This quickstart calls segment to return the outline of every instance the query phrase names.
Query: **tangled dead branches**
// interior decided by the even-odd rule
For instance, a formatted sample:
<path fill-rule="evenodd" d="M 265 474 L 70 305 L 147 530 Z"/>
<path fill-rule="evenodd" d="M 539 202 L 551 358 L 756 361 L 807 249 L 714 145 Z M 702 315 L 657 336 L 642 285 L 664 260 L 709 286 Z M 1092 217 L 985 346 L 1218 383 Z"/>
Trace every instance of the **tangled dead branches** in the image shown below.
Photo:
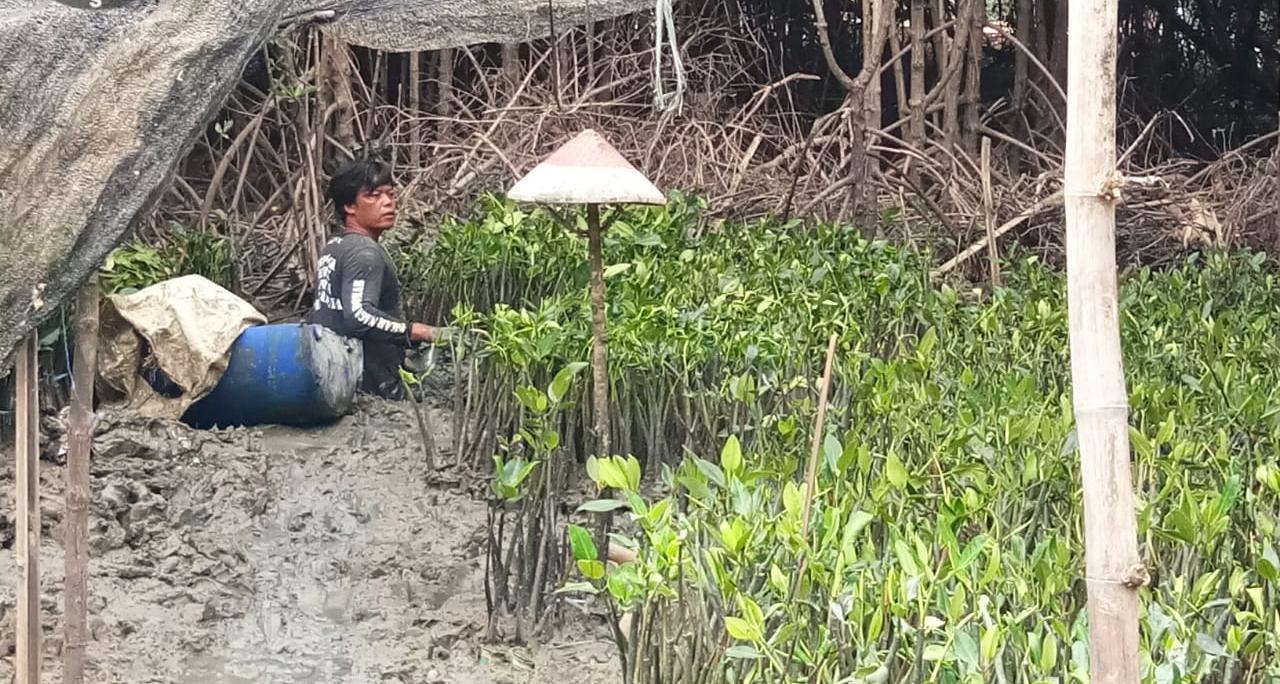
<path fill-rule="evenodd" d="M 664 111 L 653 103 L 652 17 L 639 16 L 607 21 L 520 46 L 483 46 L 406 56 L 335 46 L 315 28 L 275 41 L 264 53 L 183 169 L 145 233 L 162 240 L 170 220 L 228 236 L 236 258 L 238 290 L 266 311 L 295 312 L 305 300 L 315 257 L 330 231 L 323 189 L 332 164 L 353 154 L 374 152 L 392 161 L 402 188 L 402 211 L 410 228 L 399 239 L 430 241 L 439 215 L 465 213 L 477 193 L 500 192 L 578 130 L 595 127 L 660 187 L 703 194 L 709 201 L 708 230 L 719 220 L 773 215 L 849 221 L 853 185 L 865 184 L 881 212 L 859 218 L 860 229 L 880 237 L 926 244 L 947 259 L 939 273 L 984 278 L 988 239 L 1016 240 L 1053 258 L 1061 254 L 1061 104 L 1056 83 L 1046 69 L 1017 103 L 1003 98 L 989 104 L 975 124 L 974 144 L 960 143 L 944 129 L 939 101 L 945 81 L 924 96 L 919 115 L 903 110 L 892 124 L 864 129 L 872 173 L 856 174 L 859 103 L 847 102 L 822 115 L 809 113 L 828 87 L 823 74 L 786 70 L 765 39 L 747 22 L 729 23 L 711 3 L 681 10 L 681 39 L 688 82 L 682 111 Z M 1275 226 L 1275 157 L 1265 158 L 1276 136 L 1260 138 L 1209 163 L 1170 159 L 1160 134 L 1179 121 L 1170 113 L 1143 123 L 1126 143 L 1119 168 L 1129 177 L 1159 180 L 1128 188 L 1118 216 L 1121 254 L 1132 263 L 1157 263 L 1201 247 L 1280 247 Z M 888 42 L 895 47 L 878 72 L 888 84 L 909 61 L 911 36 L 903 30 Z M 976 141 L 988 137 L 991 153 L 980 155 Z M 1024 49 L 1010 36 L 999 49 Z M 988 36 L 1006 36 L 1007 29 L 993 24 Z"/>

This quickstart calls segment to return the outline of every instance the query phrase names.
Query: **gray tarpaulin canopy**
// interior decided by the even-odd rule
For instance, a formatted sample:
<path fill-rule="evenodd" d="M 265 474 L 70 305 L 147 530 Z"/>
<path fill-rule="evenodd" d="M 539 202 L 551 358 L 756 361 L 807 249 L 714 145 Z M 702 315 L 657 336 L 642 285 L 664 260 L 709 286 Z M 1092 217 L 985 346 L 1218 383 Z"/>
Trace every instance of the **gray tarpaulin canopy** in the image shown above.
<path fill-rule="evenodd" d="M 170 174 L 238 81 L 242 69 L 262 43 L 283 26 L 324 17 L 327 31 L 350 43 L 390 51 L 430 50 L 488 42 L 524 41 L 549 35 L 551 21 L 561 28 L 650 8 L 653 0 L 163 0 L 130 0 L 116 9 L 76 9 L 51 0 L 0 0 L 0 375 L 6 374 L 14 346 L 72 293 L 156 200 Z"/>

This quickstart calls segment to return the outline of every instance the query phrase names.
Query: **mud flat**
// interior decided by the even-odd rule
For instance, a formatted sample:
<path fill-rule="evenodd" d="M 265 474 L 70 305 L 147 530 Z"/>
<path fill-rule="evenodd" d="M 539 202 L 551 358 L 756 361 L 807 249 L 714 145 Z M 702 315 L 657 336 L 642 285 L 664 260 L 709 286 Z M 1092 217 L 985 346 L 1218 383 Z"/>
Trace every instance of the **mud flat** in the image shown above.
<path fill-rule="evenodd" d="M 177 424 L 106 414 L 101 419 L 92 468 L 90 623 L 93 638 L 88 647 L 88 681 L 143 683 L 319 682 L 594 683 L 620 680 L 615 655 L 604 626 L 585 616 L 560 638 L 532 648 L 484 641 L 483 549 L 485 505 L 466 478 L 427 474 L 409 408 L 366 399 L 355 414 L 330 427 L 307 431 L 277 427 L 201 432 Z M 58 682 L 61 660 L 63 467 L 47 461 L 42 462 L 42 587 L 46 646 L 45 681 Z M 13 558 L 13 453 L 0 447 L 0 683 L 12 677 L 15 568 Z M 448 413 L 434 408 L 434 425 L 449 426 Z"/>

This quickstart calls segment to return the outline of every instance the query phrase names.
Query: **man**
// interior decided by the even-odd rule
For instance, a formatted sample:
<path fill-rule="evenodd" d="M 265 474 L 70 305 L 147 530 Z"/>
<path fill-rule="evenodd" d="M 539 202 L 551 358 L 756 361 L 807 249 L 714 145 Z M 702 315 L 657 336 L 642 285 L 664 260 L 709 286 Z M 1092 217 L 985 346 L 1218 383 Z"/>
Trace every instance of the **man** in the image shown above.
<path fill-rule="evenodd" d="M 319 258 L 315 302 L 307 321 L 322 325 L 340 334 L 362 340 L 364 351 L 363 390 L 386 398 L 399 399 L 405 395 L 399 373 L 407 347 L 415 343 L 434 341 L 441 331 L 422 323 L 406 321 L 402 310 L 400 282 L 386 252 L 378 243 L 380 236 L 393 227 L 396 219 L 396 199 L 389 166 L 381 161 L 362 159 L 346 163 L 332 177 L 327 191 L 343 234 L 329 241 Z"/>

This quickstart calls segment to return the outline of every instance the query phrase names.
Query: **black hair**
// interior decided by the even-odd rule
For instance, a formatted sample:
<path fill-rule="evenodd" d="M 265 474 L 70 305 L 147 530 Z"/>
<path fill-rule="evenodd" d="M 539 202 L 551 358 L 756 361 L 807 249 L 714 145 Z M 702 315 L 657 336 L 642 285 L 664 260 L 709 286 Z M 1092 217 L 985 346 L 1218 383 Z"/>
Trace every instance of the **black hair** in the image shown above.
<path fill-rule="evenodd" d="M 387 163 L 377 159 L 365 158 L 347 161 L 333 174 L 328 187 L 328 197 L 334 206 L 335 217 L 340 225 L 346 222 L 346 206 L 354 204 L 359 193 L 371 191 L 379 187 L 392 184 L 391 167 Z"/>

